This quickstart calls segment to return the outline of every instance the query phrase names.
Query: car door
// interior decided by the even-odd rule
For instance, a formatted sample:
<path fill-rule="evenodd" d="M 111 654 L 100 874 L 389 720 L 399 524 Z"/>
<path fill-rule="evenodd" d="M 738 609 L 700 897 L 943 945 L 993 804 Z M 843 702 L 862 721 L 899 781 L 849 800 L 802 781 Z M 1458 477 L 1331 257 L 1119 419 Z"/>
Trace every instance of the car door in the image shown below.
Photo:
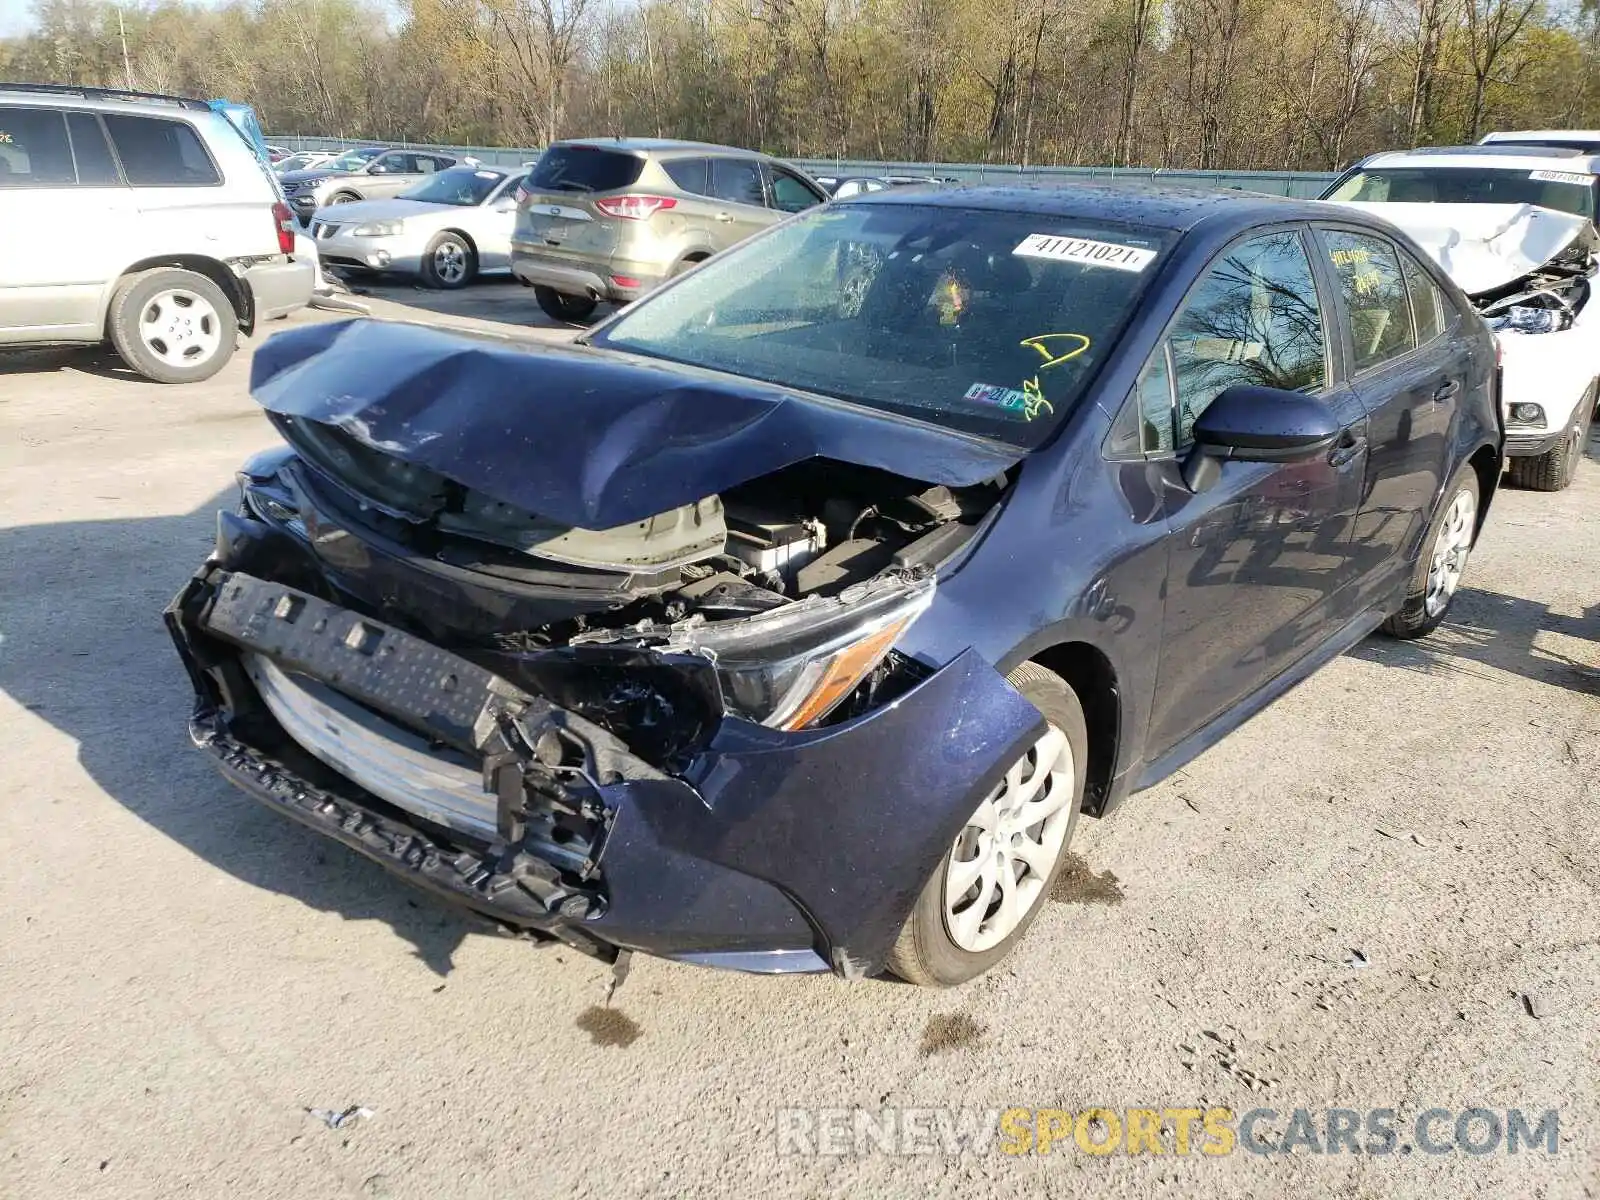
<path fill-rule="evenodd" d="M 1391 240 L 1369 230 L 1322 226 L 1317 233 L 1337 284 L 1337 298 L 1348 330 L 1352 383 L 1369 417 L 1369 465 L 1367 485 L 1357 522 L 1353 547 L 1365 592 L 1381 589 L 1397 567 L 1408 565 L 1430 518 L 1451 454 L 1451 434 L 1463 389 L 1472 375 L 1471 340 L 1462 321 L 1418 261 Z"/>
<path fill-rule="evenodd" d="M 1147 451 L 1170 462 L 1165 499 L 1171 549 L 1162 652 L 1151 724 L 1151 747 L 1167 750 L 1295 663 L 1350 618 L 1350 535 L 1360 501 L 1365 465 L 1366 413 L 1352 390 L 1339 382 L 1339 314 L 1313 266 L 1309 229 L 1287 226 L 1245 236 L 1219 254 L 1197 281 L 1144 375 L 1138 396 Z M 1325 455 L 1300 463 L 1224 462 L 1216 485 L 1195 494 L 1183 484 L 1180 463 L 1191 447 L 1193 422 L 1219 394 L 1237 384 L 1306 392 L 1323 399 L 1345 427 L 1341 442 Z"/>
<path fill-rule="evenodd" d="M 713 156 L 710 160 L 710 194 L 717 203 L 713 215 L 716 231 L 716 249 L 720 251 L 752 235 L 778 219 L 779 215 L 766 206 L 765 185 L 760 161 L 752 158 Z"/>
<path fill-rule="evenodd" d="M 517 210 L 516 191 L 526 178 L 525 173 L 507 177 L 485 200 L 470 213 L 471 232 L 478 251 L 480 269 L 498 269 L 508 267 L 510 262 L 510 239 L 515 224 Z"/>
<path fill-rule="evenodd" d="M 0 254 L 0 341 L 34 339 L 51 336 L 69 339 L 101 337 L 100 304 L 107 287 L 126 264 L 131 233 L 137 223 L 132 197 L 120 174 L 96 113 L 43 107 L 0 105 L 0 229 L 5 248 Z"/>

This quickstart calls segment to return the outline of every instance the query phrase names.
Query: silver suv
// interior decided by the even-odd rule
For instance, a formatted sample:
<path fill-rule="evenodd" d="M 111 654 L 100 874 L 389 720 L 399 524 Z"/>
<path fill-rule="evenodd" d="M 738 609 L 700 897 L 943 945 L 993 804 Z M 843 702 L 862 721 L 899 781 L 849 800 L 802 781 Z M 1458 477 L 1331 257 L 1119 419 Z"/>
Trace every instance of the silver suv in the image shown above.
<path fill-rule="evenodd" d="M 586 321 L 601 300 L 622 304 L 637 298 L 666 280 L 790 214 L 827 201 L 823 189 L 802 171 L 758 153 L 716 145 L 661 139 L 591 139 L 555 143 L 540 157 L 525 186 L 512 239 L 512 271 L 522 283 L 534 287 L 539 306 L 552 318 L 564 321 Z"/>
<path fill-rule="evenodd" d="M 281 173 L 279 179 L 290 206 L 303 224 L 308 224 L 312 215 L 318 207 L 362 200 L 392 198 L 432 174 L 460 164 L 477 165 L 477 159 L 460 159 L 451 155 L 378 147 L 369 147 L 349 151 L 309 168 Z"/>

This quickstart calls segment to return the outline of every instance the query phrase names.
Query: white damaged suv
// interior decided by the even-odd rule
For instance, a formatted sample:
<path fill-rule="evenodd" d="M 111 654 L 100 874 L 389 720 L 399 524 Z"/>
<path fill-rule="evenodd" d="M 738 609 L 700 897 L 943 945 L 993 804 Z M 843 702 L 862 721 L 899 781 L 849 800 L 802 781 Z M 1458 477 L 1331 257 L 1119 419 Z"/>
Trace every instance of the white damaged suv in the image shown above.
<path fill-rule="evenodd" d="M 130 368 L 159 383 L 193 382 L 214 375 L 233 354 L 239 334 L 306 305 L 317 280 L 316 262 L 296 248 L 294 220 L 272 175 L 243 134 L 222 114 L 198 100 L 87 88 L 0 84 L 0 346 L 110 341 Z"/>
<path fill-rule="evenodd" d="M 1453 278 L 1496 334 L 1502 361 L 1502 406 L 1506 424 L 1505 454 L 1513 484 L 1552 492 L 1569 486 L 1582 456 L 1600 391 L 1600 307 L 1594 296 L 1600 263 L 1600 237 L 1594 224 L 1600 202 L 1600 157 L 1569 148 L 1479 144 L 1376 154 L 1355 165 L 1325 192 L 1323 198 L 1370 210 L 1403 230 Z"/>

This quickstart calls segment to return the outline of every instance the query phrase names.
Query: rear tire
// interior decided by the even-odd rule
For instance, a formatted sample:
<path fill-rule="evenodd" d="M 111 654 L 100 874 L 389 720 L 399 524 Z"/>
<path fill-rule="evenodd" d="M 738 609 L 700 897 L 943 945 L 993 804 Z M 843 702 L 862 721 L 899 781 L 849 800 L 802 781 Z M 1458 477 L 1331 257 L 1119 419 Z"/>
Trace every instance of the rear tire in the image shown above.
<path fill-rule="evenodd" d="M 566 323 L 583 323 L 591 317 L 597 307 L 597 301 L 589 298 L 571 296 L 546 286 L 536 285 L 534 289 L 536 301 L 543 312 L 554 320 Z"/>
<path fill-rule="evenodd" d="M 202 274 L 175 268 L 157 268 L 127 276 L 115 291 L 108 311 L 107 332 L 118 354 L 129 367 L 155 382 L 174 384 L 197 382 L 213 376 L 226 364 L 236 347 L 239 323 L 233 304 L 218 285 Z"/>
<path fill-rule="evenodd" d="M 1592 384 L 1578 405 L 1574 423 L 1562 444 L 1542 455 L 1510 457 L 1508 469 L 1510 481 L 1519 488 L 1549 492 L 1564 490 L 1571 484 L 1583 455 L 1595 406 L 1596 386 Z"/>
<path fill-rule="evenodd" d="M 889 955 L 887 968 L 906 982 L 943 988 L 967 982 L 991 968 L 1008 954 L 1039 913 L 1064 865 L 1083 799 L 1088 758 L 1088 737 L 1082 706 L 1074 691 L 1061 677 L 1030 661 L 1013 670 L 1007 680 L 1045 716 L 1049 727 L 1044 738 L 1033 745 L 975 811 L 922 890 Z M 1064 803 L 1028 827 L 1019 827 L 1029 803 L 1048 803 L 1058 787 L 1069 791 Z M 1022 911 L 1005 922 L 1008 889 L 1000 881 L 1010 877 L 1010 898 Z M 988 860 L 992 849 L 997 856 L 993 876 L 976 865 Z M 1005 852 L 1023 846 L 1031 862 Z M 965 891 L 956 892 L 970 874 L 975 876 Z"/>
<path fill-rule="evenodd" d="M 1476 529 L 1480 492 L 1476 471 L 1470 463 L 1462 466 L 1451 480 L 1425 534 L 1402 608 L 1383 623 L 1382 631 L 1398 639 L 1407 640 L 1423 637 L 1435 630 L 1445 618 L 1464 570 Z"/>

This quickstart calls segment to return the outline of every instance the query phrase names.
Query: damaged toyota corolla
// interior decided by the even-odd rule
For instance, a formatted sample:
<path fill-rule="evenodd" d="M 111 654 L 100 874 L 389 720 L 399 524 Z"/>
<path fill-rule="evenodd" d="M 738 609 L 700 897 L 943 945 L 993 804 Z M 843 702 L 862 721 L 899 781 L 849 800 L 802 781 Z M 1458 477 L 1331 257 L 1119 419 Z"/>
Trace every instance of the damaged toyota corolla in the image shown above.
<path fill-rule="evenodd" d="M 231 780 L 277 810 L 503 925 L 614 960 L 631 950 L 747 971 L 893 972 L 923 985 L 959 984 L 998 962 L 1042 910 L 1078 821 L 1159 780 L 1375 627 L 1419 637 L 1443 620 L 1500 469 L 1492 347 L 1459 291 L 1427 269 L 1385 302 L 1436 305 L 1454 391 L 1413 423 L 1398 417 L 1409 397 L 1356 384 L 1348 320 L 1317 206 L 1255 197 L 1081 188 L 879 193 L 805 213 L 712 260 L 569 344 L 539 346 L 369 320 L 312 326 L 276 336 L 255 354 L 251 388 L 286 443 L 241 470 L 242 506 L 220 514 L 216 550 L 167 611 L 198 696 L 190 731 Z"/>

